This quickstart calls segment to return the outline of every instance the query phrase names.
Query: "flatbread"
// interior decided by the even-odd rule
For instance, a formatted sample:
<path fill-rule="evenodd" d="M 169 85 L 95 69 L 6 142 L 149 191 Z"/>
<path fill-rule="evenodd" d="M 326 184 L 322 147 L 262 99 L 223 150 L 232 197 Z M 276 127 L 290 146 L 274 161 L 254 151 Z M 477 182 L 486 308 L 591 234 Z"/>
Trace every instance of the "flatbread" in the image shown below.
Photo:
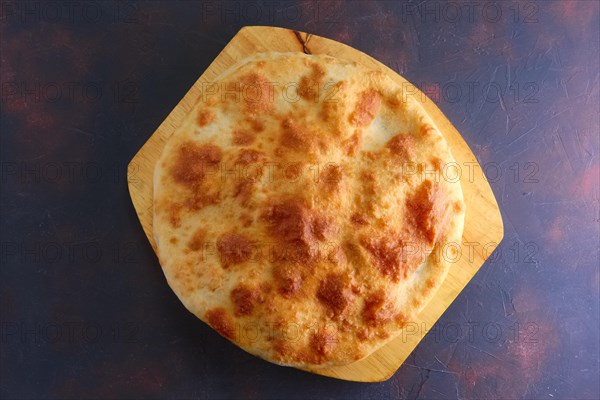
<path fill-rule="evenodd" d="M 168 141 L 156 165 L 154 177 L 154 233 L 159 259 L 169 284 L 187 309 L 242 349 L 277 364 L 313 369 L 347 364 L 362 359 L 398 335 L 401 329 L 411 322 L 442 283 L 456 254 L 462 235 L 465 207 L 460 183 L 452 171 L 456 164 L 445 139 L 408 89 L 398 85 L 383 73 L 328 56 L 269 52 L 247 58 L 226 71 L 214 82 L 203 84 L 199 101 Z"/>

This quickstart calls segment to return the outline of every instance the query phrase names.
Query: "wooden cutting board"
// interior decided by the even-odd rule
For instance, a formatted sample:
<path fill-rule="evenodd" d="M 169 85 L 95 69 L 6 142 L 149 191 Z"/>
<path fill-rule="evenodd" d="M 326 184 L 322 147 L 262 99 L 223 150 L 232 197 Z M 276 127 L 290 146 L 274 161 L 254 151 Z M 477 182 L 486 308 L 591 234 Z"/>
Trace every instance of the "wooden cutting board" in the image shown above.
<path fill-rule="evenodd" d="M 478 270 L 503 238 L 503 226 L 501 216 L 496 200 L 477 160 L 458 132 L 432 101 L 414 88 L 423 105 L 451 146 L 452 151 L 462 173 L 461 182 L 467 207 L 463 243 L 473 242 L 478 244 L 463 245 L 460 259 L 452 265 L 445 281 L 431 301 L 419 315 L 415 323 L 406 328 L 398 337 L 364 360 L 346 366 L 310 371 L 319 374 L 346 380 L 372 382 L 386 380 L 391 377 Z M 251 54 L 266 51 L 301 51 L 313 54 L 326 54 L 339 58 L 358 62 L 370 68 L 383 71 L 401 85 L 411 85 L 404 78 L 371 57 L 348 46 L 326 38 L 281 28 L 256 26 L 241 29 L 208 68 L 139 151 L 128 166 L 128 180 L 130 195 L 143 228 L 152 246 L 156 250 L 152 234 L 152 213 L 153 169 L 166 141 L 198 100 L 202 82 L 211 82 L 225 69 Z"/>

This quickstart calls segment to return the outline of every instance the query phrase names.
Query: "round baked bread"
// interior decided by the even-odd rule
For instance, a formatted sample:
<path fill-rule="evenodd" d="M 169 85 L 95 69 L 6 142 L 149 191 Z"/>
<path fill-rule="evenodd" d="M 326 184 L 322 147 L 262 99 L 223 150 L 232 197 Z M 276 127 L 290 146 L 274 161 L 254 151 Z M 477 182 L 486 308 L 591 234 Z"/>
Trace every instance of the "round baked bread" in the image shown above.
<path fill-rule="evenodd" d="M 444 279 L 461 242 L 465 209 L 460 182 L 449 146 L 408 87 L 402 87 L 381 72 L 328 56 L 297 53 L 261 53 L 239 62 L 213 82 L 204 84 L 198 103 L 167 142 L 154 171 L 154 233 L 159 259 L 169 284 L 187 309 L 244 350 L 278 364 L 312 369 L 346 364 L 362 359 L 398 335 L 430 299 Z"/>

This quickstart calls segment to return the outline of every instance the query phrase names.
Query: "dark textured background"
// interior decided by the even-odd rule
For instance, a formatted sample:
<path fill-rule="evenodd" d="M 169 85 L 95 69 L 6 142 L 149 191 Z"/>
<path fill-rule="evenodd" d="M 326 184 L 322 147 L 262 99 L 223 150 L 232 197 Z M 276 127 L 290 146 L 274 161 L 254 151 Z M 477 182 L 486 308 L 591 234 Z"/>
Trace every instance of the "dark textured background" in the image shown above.
<path fill-rule="evenodd" d="M 129 398 L 134 397 L 387 399 L 392 398 L 599 398 L 599 3 L 595 1 L 499 2 L 301 2 L 275 1 L 242 3 L 200 2 L 0 2 L 1 64 L 1 311 L 0 398 Z M 128 162 L 223 47 L 243 25 L 275 25 L 306 31 L 346 43 L 384 62 L 428 93 L 463 135 L 488 174 L 504 217 L 505 237 L 499 248 L 394 376 L 387 383 L 363 384 L 339 381 L 269 364 L 240 351 L 187 312 L 169 289 L 130 203 L 125 175 Z"/>

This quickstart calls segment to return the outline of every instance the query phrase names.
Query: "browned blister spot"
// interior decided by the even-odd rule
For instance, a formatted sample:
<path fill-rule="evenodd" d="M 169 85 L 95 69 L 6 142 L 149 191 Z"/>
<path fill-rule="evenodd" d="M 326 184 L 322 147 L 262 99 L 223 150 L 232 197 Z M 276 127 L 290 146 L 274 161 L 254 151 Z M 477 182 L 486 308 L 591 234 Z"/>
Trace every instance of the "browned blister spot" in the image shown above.
<path fill-rule="evenodd" d="M 341 166 L 334 164 L 326 164 L 323 170 L 320 174 L 320 180 L 324 188 L 329 192 L 335 192 L 339 191 L 342 185 L 343 175 Z"/>
<path fill-rule="evenodd" d="M 407 325 L 407 323 L 411 322 L 410 319 L 409 315 L 406 314 L 402 312 L 398 312 L 393 318 L 397 325 L 398 325 L 401 327 L 403 327 Z"/>
<path fill-rule="evenodd" d="M 436 131 L 435 130 L 431 125 L 424 123 L 420 125 L 419 131 L 420 135 L 424 137 L 429 136 L 427 135 L 435 134 Z"/>
<path fill-rule="evenodd" d="M 332 318 L 338 317 L 343 314 L 352 301 L 352 292 L 350 288 L 350 280 L 348 276 L 340 273 L 329 273 L 320 285 L 317 291 L 317 298 L 322 305 L 326 307 L 328 316 Z"/>
<path fill-rule="evenodd" d="M 257 133 L 261 132 L 265 129 L 265 125 L 264 122 L 259 119 L 262 116 L 258 115 L 252 115 L 248 118 L 248 122 L 249 122 L 251 127 L 255 133 Z"/>
<path fill-rule="evenodd" d="M 267 207 L 261 216 L 269 223 L 269 231 L 276 238 L 280 237 L 285 241 L 295 242 L 296 241 L 308 242 L 312 241 L 311 222 L 311 217 L 310 210 L 303 204 L 301 200 L 291 199 L 277 202 Z"/>
<path fill-rule="evenodd" d="M 246 75 L 241 78 L 241 89 L 242 97 L 246 106 L 250 113 L 256 115 L 260 113 L 268 113 L 272 111 L 274 106 L 274 92 L 273 85 L 263 75 L 253 72 Z"/>
<path fill-rule="evenodd" d="M 312 215 L 309 209 L 299 200 L 287 200 L 268 206 L 262 214 L 262 218 L 268 222 L 268 231 L 274 239 L 296 247 L 296 255 L 303 256 L 308 259 L 313 256 L 317 245 L 317 240 L 312 229 Z M 288 252 L 287 248 L 282 250 Z"/>
<path fill-rule="evenodd" d="M 316 238 L 321 241 L 329 240 L 333 238 L 337 232 L 338 228 L 336 224 L 331 219 L 324 216 L 320 214 L 314 214 L 312 220 L 312 230 Z"/>
<path fill-rule="evenodd" d="M 193 142 L 185 142 L 179 147 L 174 166 L 171 172 L 173 179 L 178 183 L 188 188 L 193 189 L 200 185 L 206 174 L 209 169 L 213 169 L 221 161 L 222 155 L 221 147 L 211 144 L 204 144 L 200 145 Z"/>
<path fill-rule="evenodd" d="M 426 290 L 432 290 L 435 286 L 435 281 L 432 279 L 430 278 L 426 280 L 425 284 Z"/>
<path fill-rule="evenodd" d="M 325 123 L 326 122 L 333 135 L 338 136 L 342 133 L 342 120 L 345 109 L 344 97 L 342 92 L 346 86 L 345 81 L 338 81 L 335 85 L 327 84 L 323 85 L 322 95 L 320 93 L 322 107 L 319 115 Z"/>
<path fill-rule="evenodd" d="M 414 297 L 411 302 L 411 305 L 413 309 L 416 309 L 418 307 L 419 303 L 418 299 L 415 297 Z"/>
<path fill-rule="evenodd" d="M 247 227 L 251 226 L 253 222 L 253 218 L 251 215 L 247 214 L 242 214 L 240 217 L 240 221 L 243 227 Z"/>
<path fill-rule="evenodd" d="M 409 134 L 403 133 L 399 133 L 392 138 L 386 143 L 386 147 L 391 151 L 393 155 L 403 161 L 408 160 L 414 159 L 414 146 L 415 148 L 414 139 Z"/>
<path fill-rule="evenodd" d="M 437 214 L 439 206 L 435 203 L 440 202 L 438 190 L 430 180 L 425 180 L 416 190 L 414 194 L 407 199 L 406 204 L 408 218 L 412 225 L 413 229 L 418 236 L 425 240 L 426 244 L 430 246 L 434 244 L 437 232 L 436 227 L 439 217 Z"/>
<path fill-rule="evenodd" d="M 341 246 L 336 246 L 328 253 L 327 257 L 328 261 L 334 264 L 339 265 L 347 264 L 347 258 L 346 254 L 344 250 Z"/>
<path fill-rule="evenodd" d="M 285 118 L 281 124 L 282 131 L 281 138 L 281 145 L 284 147 L 295 150 L 302 150 L 306 151 L 315 146 L 314 138 L 305 127 L 302 127 L 290 118 Z"/>
<path fill-rule="evenodd" d="M 247 316 L 252 314 L 256 303 L 263 300 L 261 291 L 257 288 L 251 288 L 245 284 L 240 284 L 230 292 L 230 297 L 234 307 L 234 316 Z"/>
<path fill-rule="evenodd" d="M 189 195 L 185 202 L 186 207 L 191 210 L 199 210 L 207 206 L 219 203 L 220 199 L 220 189 L 218 184 L 210 185 L 206 183 L 195 188 L 193 192 Z"/>
<path fill-rule="evenodd" d="M 362 138 L 362 136 L 359 131 L 355 131 L 355 133 L 350 137 L 346 139 L 342 142 L 342 146 L 348 156 L 354 156 L 359 148 L 361 144 Z"/>
<path fill-rule="evenodd" d="M 292 347 L 284 340 L 278 339 L 273 341 L 272 346 L 276 356 L 279 360 L 285 360 L 289 358 L 293 355 L 293 351 Z"/>
<path fill-rule="evenodd" d="M 260 151 L 252 149 L 243 149 L 239 151 L 238 156 L 235 162 L 237 164 L 243 165 L 247 165 L 258 162 L 264 158 L 264 153 Z"/>
<path fill-rule="evenodd" d="M 312 261 L 317 254 L 318 241 L 331 238 L 337 232 L 337 227 L 332 220 L 310 209 L 299 199 L 290 199 L 272 203 L 266 207 L 260 217 L 267 222 L 268 233 L 280 244 L 274 250 L 276 259 L 308 263 Z"/>
<path fill-rule="evenodd" d="M 372 196 L 376 194 L 376 188 L 377 178 L 374 172 L 369 170 L 362 170 L 359 176 L 360 181 L 362 185 L 362 190 L 364 194 Z"/>
<path fill-rule="evenodd" d="M 273 268 L 273 277 L 280 294 L 288 298 L 298 293 L 302 285 L 303 281 L 302 275 L 296 266 L 286 263 L 284 264 L 276 264 Z"/>
<path fill-rule="evenodd" d="M 222 235 L 218 238 L 216 243 L 218 252 L 224 268 L 247 261 L 251 258 L 253 250 L 253 244 L 245 235 L 234 232 L 229 232 Z"/>
<path fill-rule="evenodd" d="M 205 242 L 206 237 L 206 233 L 203 229 L 199 229 L 194 232 L 187 245 L 190 250 L 193 251 L 197 251 L 202 250 L 203 247 Z"/>
<path fill-rule="evenodd" d="M 249 145 L 253 143 L 257 135 L 253 132 L 248 130 L 235 130 L 232 135 L 232 143 L 235 145 L 240 146 L 244 146 Z"/>
<path fill-rule="evenodd" d="M 361 256 L 361 252 L 359 247 L 357 244 L 350 241 L 347 241 L 343 243 L 342 247 L 346 256 L 349 260 L 354 262 L 362 258 Z"/>
<path fill-rule="evenodd" d="M 397 92 L 393 94 L 386 97 L 386 101 L 391 108 L 396 109 L 398 113 L 399 112 L 405 109 L 406 105 L 406 101 L 402 99 L 404 95 L 400 93 Z"/>
<path fill-rule="evenodd" d="M 368 325 L 374 327 L 380 326 L 390 321 L 393 317 L 394 311 L 390 303 L 388 303 L 385 293 L 382 289 L 373 293 L 366 298 L 362 314 L 363 321 Z"/>
<path fill-rule="evenodd" d="M 206 319 L 209 325 L 214 329 L 220 334 L 226 338 L 233 339 L 235 335 L 234 324 L 233 320 L 227 311 L 221 307 L 210 309 L 206 314 Z"/>
<path fill-rule="evenodd" d="M 180 227 L 181 223 L 181 216 L 180 218 L 182 208 L 181 204 L 177 203 L 169 203 L 168 208 L 167 206 L 168 211 L 169 221 L 172 227 L 176 228 Z"/>
<path fill-rule="evenodd" d="M 460 202 L 454 202 L 453 204 L 453 208 L 456 213 L 461 212 L 463 209 L 462 203 Z"/>
<path fill-rule="evenodd" d="M 368 221 L 367 216 L 363 213 L 356 212 L 351 215 L 351 221 L 353 224 L 360 225 L 368 225 Z"/>
<path fill-rule="evenodd" d="M 350 116 L 350 122 L 354 125 L 362 127 L 369 125 L 378 113 L 381 106 L 381 95 L 376 89 L 368 89 L 358 94 L 359 97 L 354 110 Z"/>
<path fill-rule="evenodd" d="M 323 79 L 325 75 L 325 71 L 323 67 L 317 64 L 313 63 L 311 66 L 311 72 L 307 75 L 305 75 L 301 78 L 298 90 L 300 97 L 306 100 L 318 102 Z"/>
<path fill-rule="evenodd" d="M 333 350 L 337 347 L 338 341 L 337 334 L 330 329 L 322 329 L 312 335 L 310 341 L 310 350 L 316 355 L 315 359 L 316 363 L 321 363 L 326 356 L 332 353 Z"/>
<path fill-rule="evenodd" d="M 338 128 L 342 125 L 342 114 L 344 110 L 344 104 L 336 99 L 333 100 L 325 98 L 322 104 L 321 110 L 319 114 L 320 118 L 331 128 L 333 128 L 333 134 L 338 134 L 342 131 Z M 329 95 L 327 92 L 325 95 L 327 98 Z"/>
<path fill-rule="evenodd" d="M 294 162 L 296 163 L 291 163 L 285 166 L 284 171 L 284 175 L 285 179 L 295 182 L 302 174 L 303 170 L 303 164 L 299 162 Z"/>
<path fill-rule="evenodd" d="M 209 124 L 214 121 L 215 117 L 215 115 L 213 111 L 207 109 L 203 109 L 198 112 L 197 117 L 197 122 L 198 126 L 203 127 Z"/>
<path fill-rule="evenodd" d="M 262 174 L 263 174 L 264 166 L 261 161 L 264 160 L 264 153 L 253 149 L 242 149 L 238 154 L 235 163 L 238 167 L 239 179 L 236 179 L 233 195 L 244 207 L 249 206 L 256 188 L 256 183 Z"/>
<path fill-rule="evenodd" d="M 434 157 L 431 159 L 431 163 L 434 168 L 437 172 L 442 172 L 442 167 L 443 163 L 441 159 L 437 157 Z"/>
<path fill-rule="evenodd" d="M 393 234 L 388 234 L 381 237 L 374 238 L 363 235 L 360 239 L 360 243 L 369 253 L 374 264 L 384 276 L 389 277 L 393 282 L 398 282 L 400 278 L 406 276 L 409 267 L 402 257 L 403 245 L 402 240 Z"/>
<path fill-rule="evenodd" d="M 252 198 L 255 188 L 255 182 L 250 179 L 243 179 L 236 183 L 234 191 L 234 197 L 239 200 L 242 206 L 248 206 Z"/>

